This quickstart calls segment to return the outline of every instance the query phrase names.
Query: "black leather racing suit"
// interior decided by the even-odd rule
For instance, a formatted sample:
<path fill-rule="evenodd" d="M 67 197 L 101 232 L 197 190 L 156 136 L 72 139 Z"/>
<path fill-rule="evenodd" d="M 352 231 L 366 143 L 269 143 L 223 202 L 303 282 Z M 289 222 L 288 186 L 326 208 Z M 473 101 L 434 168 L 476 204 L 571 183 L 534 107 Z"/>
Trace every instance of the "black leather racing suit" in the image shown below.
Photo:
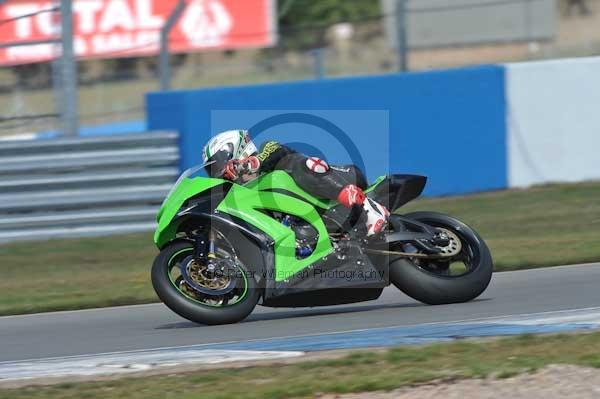
<path fill-rule="evenodd" d="M 325 171 L 321 173 L 314 171 L 308 166 L 309 162 L 309 157 L 297 152 L 290 148 L 275 141 L 269 141 L 262 145 L 257 156 L 260 162 L 259 173 L 266 173 L 276 170 L 283 170 L 290 174 L 298 185 L 309 194 L 319 198 L 336 200 L 340 192 L 345 186 L 353 184 L 362 189 L 366 189 L 367 185 L 366 179 L 363 173 L 354 165 L 332 166 L 325 164 Z M 312 161 L 316 158 L 310 158 Z"/>

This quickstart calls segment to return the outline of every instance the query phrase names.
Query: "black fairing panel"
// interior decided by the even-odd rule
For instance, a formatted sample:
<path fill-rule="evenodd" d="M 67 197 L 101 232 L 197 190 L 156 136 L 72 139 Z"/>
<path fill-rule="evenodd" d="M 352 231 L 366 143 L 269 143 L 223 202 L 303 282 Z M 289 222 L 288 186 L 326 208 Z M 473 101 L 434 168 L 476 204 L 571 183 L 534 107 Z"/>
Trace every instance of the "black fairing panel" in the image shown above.
<path fill-rule="evenodd" d="M 366 287 L 339 288 L 304 291 L 299 290 L 280 296 L 271 298 L 263 302 L 263 306 L 274 307 L 312 307 L 337 305 L 360 302 L 378 299 L 384 288 L 376 288 Z"/>
<path fill-rule="evenodd" d="M 397 209 L 405 204 L 421 195 L 427 182 L 427 177 L 419 175 L 403 174 L 394 174 L 385 179 L 369 193 L 369 197 L 382 204 L 392 211 Z"/>
<path fill-rule="evenodd" d="M 228 193 L 232 186 L 232 183 L 226 182 L 225 183 L 215 186 L 194 196 L 191 197 L 182 205 L 181 210 L 189 209 L 193 207 L 196 212 L 203 212 L 210 213 L 214 211 L 216 207 L 220 204 Z"/>
<path fill-rule="evenodd" d="M 266 290 L 262 305 L 273 307 L 290 307 L 325 306 L 343 304 L 377 299 L 385 286 L 389 284 L 387 264 L 382 268 L 373 264 L 356 244 L 351 244 L 344 252 L 344 256 L 341 260 L 335 255 L 331 255 L 301 271 L 291 278 L 285 281 L 277 282 L 273 288 Z"/>

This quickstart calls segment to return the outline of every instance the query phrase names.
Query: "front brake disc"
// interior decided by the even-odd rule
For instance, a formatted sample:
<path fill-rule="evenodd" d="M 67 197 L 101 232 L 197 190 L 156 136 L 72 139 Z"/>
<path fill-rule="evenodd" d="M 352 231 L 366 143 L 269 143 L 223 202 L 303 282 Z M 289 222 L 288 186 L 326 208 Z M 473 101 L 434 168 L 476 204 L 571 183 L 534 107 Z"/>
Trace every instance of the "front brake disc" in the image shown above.
<path fill-rule="evenodd" d="M 217 259 L 212 263 L 213 269 L 211 269 L 209 264 L 201 264 L 196 261 L 192 255 L 182 261 L 181 275 L 189 287 L 202 294 L 212 296 L 222 296 L 228 294 L 236 288 L 242 278 L 235 265 L 229 264 L 233 262 L 226 259 Z"/>

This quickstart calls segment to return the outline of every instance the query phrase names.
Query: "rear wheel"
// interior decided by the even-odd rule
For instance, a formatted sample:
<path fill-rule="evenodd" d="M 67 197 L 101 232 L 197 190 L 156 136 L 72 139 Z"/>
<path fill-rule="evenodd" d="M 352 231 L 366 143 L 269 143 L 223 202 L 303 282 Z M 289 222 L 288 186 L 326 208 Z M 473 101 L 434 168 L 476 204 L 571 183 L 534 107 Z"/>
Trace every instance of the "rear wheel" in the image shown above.
<path fill-rule="evenodd" d="M 250 314 L 258 302 L 260 295 L 255 280 L 240 261 L 225 248 L 220 248 L 217 252 L 217 258 L 211 268 L 195 260 L 193 256 L 194 249 L 191 242 L 179 241 L 166 246 L 155 259 L 152 269 L 152 283 L 155 291 L 164 304 L 176 313 L 189 320 L 197 323 L 213 325 L 234 323 L 242 320 Z"/>
<path fill-rule="evenodd" d="M 415 212 L 404 216 L 437 228 L 443 232 L 450 238 L 448 246 L 441 249 L 450 257 L 442 259 L 435 259 L 396 257 L 390 257 L 390 281 L 404 293 L 421 302 L 434 305 L 464 302 L 469 301 L 481 295 L 490 283 L 493 270 L 493 263 L 489 249 L 481 237 L 471 228 L 459 220 L 444 214 L 432 212 Z M 392 248 L 401 252 L 403 248 Z"/>

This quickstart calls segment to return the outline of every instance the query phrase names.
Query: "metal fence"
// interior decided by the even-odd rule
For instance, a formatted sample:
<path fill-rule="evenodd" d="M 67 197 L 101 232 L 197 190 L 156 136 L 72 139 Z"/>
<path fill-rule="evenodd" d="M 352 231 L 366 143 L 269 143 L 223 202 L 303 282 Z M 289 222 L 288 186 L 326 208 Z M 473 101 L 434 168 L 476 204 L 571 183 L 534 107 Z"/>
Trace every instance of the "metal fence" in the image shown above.
<path fill-rule="evenodd" d="M 49 140 L 23 141 L 11 141 L 0 143 L 0 242 L 61 237 L 71 237 L 151 230 L 155 225 L 154 219 L 159 205 L 178 175 L 179 150 L 177 144 L 177 134 L 170 132 L 148 132 L 150 133 L 84 138 L 65 138 Z"/>
<path fill-rule="evenodd" d="M 600 54 L 600 0 L 583 0 L 579 2 L 559 0 L 555 13 L 556 34 L 553 39 L 541 40 L 538 31 L 541 17 L 547 26 L 549 8 L 538 12 L 538 5 L 556 4 L 557 0 L 429 0 L 425 1 L 411 0 L 407 2 L 406 15 L 408 42 L 407 67 L 411 70 L 424 70 L 477 64 Z M 337 23 L 325 24 L 318 20 L 309 26 L 280 26 L 278 44 L 274 48 L 227 51 L 216 50 L 171 56 L 171 84 L 173 88 L 186 88 L 296 80 L 327 76 L 344 76 L 393 72 L 397 70 L 398 57 L 388 40 L 385 27 L 390 13 L 382 8 L 379 12 L 350 19 L 341 18 Z M 78 60 L 79 119 L 82 126 L 141 119 L 144 115 L 144 93 L 159 88 L 157 56 L 108 60 Z M 59 96 L 61 84 L 50 62 L 0 68 L 0 136 L 30 132 L 57 131 L 61 129 L 60 113 L 63 97 Z M 512 43 L 507 37 L 489 37 L 491 28 L 475 11 L 495 20 L 500 27 L 519 33 L 521 39 Z M 447 37 L 457 44 L 437 47 L 428 41 Z M 514 14 L 498 15 L 496 9 L 516 10 Z M 580 12 L 574 3 L 586 4 L 586 8 Z M 469 44 L 460 41 L 461 35 L 469 38 Z M 16 22 L 6 22 L 6 26 L 11 26 Z"/>

